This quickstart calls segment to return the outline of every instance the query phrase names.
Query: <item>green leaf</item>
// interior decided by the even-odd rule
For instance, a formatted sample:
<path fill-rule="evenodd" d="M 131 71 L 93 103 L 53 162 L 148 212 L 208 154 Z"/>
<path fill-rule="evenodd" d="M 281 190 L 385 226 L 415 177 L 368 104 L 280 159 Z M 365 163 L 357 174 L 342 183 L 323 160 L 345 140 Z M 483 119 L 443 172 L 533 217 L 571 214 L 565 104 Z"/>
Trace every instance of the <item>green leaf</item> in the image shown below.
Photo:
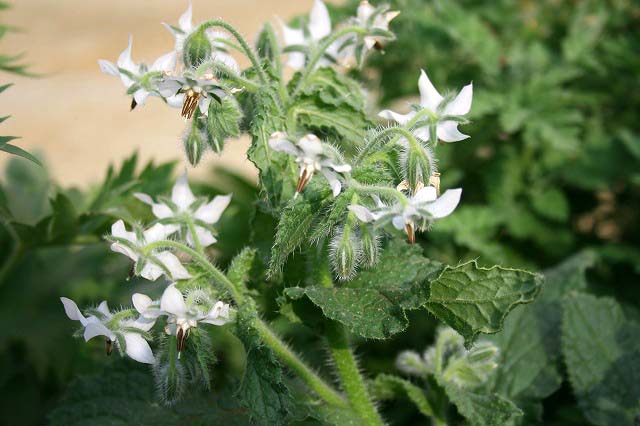
<path fill-rule="evenodd" d="M 447 266 L 438 277 L 431 282 L 429 288 L 429 297 L 424 306 L 441 320 L 453 328 L 465 338 L 466 343 L 470 344 L 479 333 L 494 333 L 501 330 L 505 317 L 515 306 L 532 302 L 538 293 L 542 283 L 542 276 L 525 271 L 504 268 L 497 266 L 490 268 L 482 268 L 477 266 L 476 262 L 472 261 L 455 267 Z"/>
<path fill-rule="evenodd" d="M 141 425 L 176 426 L 186 424 L 200 426 L 215 424 L 235 425 L 239 426 L 248 424 L 248 419 L 242 410 L 238 409 L 223 391 L 218 395 L 208 393 L 190 392 L 188 399 L 172 407 L 158 405 L 152 377 L 144 368 L 123 361 L 110 366 L 99 374 L 81 377 L 72 384 L 58 406 L 49 415 L 49 426 L 112 425 Z"/>
<path fill-rule="evenodd" d="M 421 414 L 427 417 L 434 417 L 434 410 L 432 405 L 423 389 L 400 377 L 386 374 L 382 374 L 377 376 L 371 385 L 372 394 L 379 399 L 387 399 L 396 398 L 399 396 L 403 396 L 409 399 L 417 407 Z"/>
<path fill-rule="evenodd" d="M 365 95 L 362 88 L 355 80 L 343 75 L 337 73 L 335 69 L 328 67 L 321 67 L 313 72 L 305 84 L 304 90 L 301 91 L 304 95 L 311 96 L 317 95 L 321 100 L 323 104 L 339 107 L 344 104 L 346 104 L 358 110 L 364 109 L 365 105 Z M 291 87 L 296 87 L 301 74 L 297 73 L 288 85 Z"/>
<path fill-rule="evenodd" d="M 0 140 L 0 151 L 6 152 L 6 153 L 18 156 L 31 161 L 36 164 L 42 167 L 42 163 L 33 155 L 26 151 L 16 146 Z M 15 139 L 15 137 L 1 137 L 0 139 L 8 138 Z"/>
<path fill-rule="evenodd" d="M 637 337 L 640 333 L 640 324 L 627 319 L 620 305 L 612 298 L 600 298 L 585 294 L 573 294 L 565 300 L 562 330 L 562 350 L 572 388 L 585 415 L 595 425 L 633 424 L 640 414 L 640 371 L 637 367 L 640 363 L 640 342 Z"/>
<path fill-rule="evenodd" d="M 379 263 L 375 268 L 361 272 L 355 279 L 340 286 L 330 288 L 319 286 L 287 288 L 284 293 L 293 299 L 298 299 L 305 296 L 322 309 L 325 316 L 343 324 L 353 333 L 366 338 L 385 339 L 404 330 L 408 324 L 404 309 L 417 309 L 427 300 L 428 290 L 425 283 L 428 276 L 441 270 L 441 265 L 422 257 L 420 248 L 397 240 L 392 240 L 382 254 Z"/>
<path fill-rule="evenodd" d="M 468 420 L 470 424 L 481 426 L 492 426 L 509 424 L 515 421 L 524 414 L 513 402 L 497 394 L 487 394 L 466 390 L 458 387 L 452 383 L 439 380 L 437 381 L 445 390 L 450 400 L 456 407 L 459 413 Z"/>
<path fill-rule="evenodd" d="M 206 122 L 206 129 L 207 141 L 212 150 L 216 153 L 222 153 L 226 139 L 239 136 L 240 132 L 239 125 L 242 116 L 236 101 L 230 97 L 223 97 L 220 102 L 213 101 L 210 103 L 208 116 L 205 118 Z"/>

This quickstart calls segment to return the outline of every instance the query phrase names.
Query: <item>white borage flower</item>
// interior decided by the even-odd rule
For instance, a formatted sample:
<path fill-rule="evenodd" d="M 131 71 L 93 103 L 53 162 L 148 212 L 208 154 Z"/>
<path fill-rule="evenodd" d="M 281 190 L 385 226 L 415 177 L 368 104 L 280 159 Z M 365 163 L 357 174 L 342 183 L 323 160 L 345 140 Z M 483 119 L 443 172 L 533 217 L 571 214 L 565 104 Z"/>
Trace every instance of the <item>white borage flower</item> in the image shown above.
<path fill-rule="evenodd" d="M 159 219 L 166 223 L 184 226 L 187 220 L 193 221 L 196 236 L 202 247 L 207 247 L 217 241 L 209 229 L 213 224 L 217 222 L 230 202 L 232 195 L 216 196 L 209 203 L 202 199 L 198 200 L 193 194 L 189 186 L 186 171 L 177 180 L 172 190 L 171 199 L 156 203 L 148 194 L 136 193 L 135 197 L 152 207 L 153 214 Z M 187 229 L 186 234 L 186 239 L 189 245 L 194 246 L 195 242 L 191 230 Z"/>
<path fill-rule="evenodd" d="M 414 196 L 408 198 L 405 203 L 399 202 L 389 207 L 376 198 L 377 208 L 373 211 L 361 205 L 349 205 L 349 210 L 355 214 L 357 218 L 364 222 L 375 222 L 380 226 L 384 226 L 390 222 L 398 230 L 404 230 L 407 234 L 410 243 L 415 243 L 415 229 L 424 230 L 434 220 L 448 216 L 453 212 L 459 203 L 461 196 L 462 188 L 447 190 L 442 196 L 437 197 L 436 188 L 432 186 L 422 187 Z"/>
<path fill-rule="evenodd" d="M 221 62 L 238 73 L 239 66 L 236 60 L 227 52 L 227 46 L 228 35 L 221 31 L 216 31 L 212 29 L 207 29 L 206 34 L 211 44 L 212 50 L 212 60 Z M 186 39 L 197 29 L 199 25 L 194 25 L 192 18 L 193 13 L 191 0 L 189 0 L 187 9 L 179 19 L 177 27 L 163 22 L 163 25 L 175 36 L 175 50 L 180 53 L 183 50 Z"/>
<path fill-rule="evenodd" d="M 379 116 L 386 119 L 393 120 L 402 125 L 407 125 L 421 113 L 421 120 L 417 120 L 417 126 L 412 130 L 416 137 L 426 141 L 430 140 L 430 125 L 436 125 L 436 137 L 445 142 L 454 142 L 463 140 L 469 137 L 458 130 L 458 124 L 465 121 L 464 117 L 470 110 L 472 102 L 473 90 L 472 82 L 463 88 L 454 99 L 447 101 L 436 89 L 431 82 L 426 73 L 422 69 L 419 81 L 420 103 L 416 108 L 418 109 L 403 115 L 389 110 L 380 111 Z M 427 112 L 427 116 L 422 117 L 422 111 Z"/>
<path fill-rule="evenodd" d="M 295 157 L 295 161 L 300 164 L 300 173 L 296 191 L 296 195 L 300 193 L 316 172 L 320 172 L 327 180 L 331 186 L 334 197 L 338 195 L 341 191 L 342 185 L 338 178 L 338 174 L 347 173 L 351 172 L 351 166 L 347 164 L 336 164 L 337 158 L 339 154 L 336 149 L 327 144 L 323 144 L 318 137 L 312 134 L 308 134 L 303 137 L 296 143 L 291 142 L 283 132 L 275 132 L 270 137 L 269 144 L 271 148 L 277 151 L 286 153 Z"/>
<path fill-rule="evenodd" d="M 159 223 L 154 225 L 148 229 L 143 231 L 137 229 L 133 232 L 127 231 L 123 220 L 119 220 L 112 225 L 110 240 L 112 240 L 111 250 L 121 253 L 127 256 L 135 262 L 133 270 L 142 277 L 149 280 L 154 281 L 165 273 L 172 280 L 188 279 L 192 277 L 174 254 L 166 250 L 154 250 L 147 255 L 143 256 L 140 251 L 148 244 L 166 239 L 170 235 L 175 232 L 177 228 L 172 225 L 163 225 Z"/>
<path fill-rule="evenodd" d="M 329 13 L 324 3 L 320 0 L 315 0 L 306 25 L 302 28 L 291 28 L 279 20 L 283 33 L 284 43 L 285 47 L 298 48 L 307 48 L 316 45 L 319 41 L 327 36 L 331 33 L 331 22 Z M 287 65 L 295 70 L 299 70 L 303 68 L 305 64 L 305 53 L 298 51 L 292 51 L 288 53 Z M 329 65 L 331 62 L 323 57 L 319 62 L 319 66 Z M 330 54 L 335 50 L 332 46 L 327 53 Z"/>
<path fill-rule="evenodd" d="M 183 293 L 173 284 L 166 288 L 160 300 L 159 304 L 144 294 L 135 294 L 132 299 L 135 307 L 142 317 L 152 320 L 160 316 L 168 316 L 166 330 L 167 334 L 177 336 L 177 347 L 179 354 L 183 349 L 191 328 L 197 327 L 199 323 L 221 326 L 230 322 L 230 305 L 220 301 L 213 302 L 205 291 L 193 290 L 187 294 L 186 301 Z"/>
<path fill-rule="evenodd" d="M 65 312 L 70 319 L 80 322 L 84 329 L 83 336 L 86 341 L 98 336 L 104 336 L 106 340 L 106 353 L 110 355 L 114 344 L 131 358 L 142 363 L 153 364 L 155 360 L 151 349 L 148 343 L 141 334 L 150 330 L 155 323 L 154 319 L 141 317 L 135 320 L 130 318 L 114 319 L 114 314 L 110 312 L 106 301 L 101 302 L 99 306 L 91 311 L 91 315 L 85 317 L 80 311 L 75 302 L 65 297 L 61 297 Z"/>
<path fill-rule="evenodd" d="M 382 49 L 382 43 L 394 38 L 393 34 L 389 31 L 389 25 L 391 21 L 399 15 L 400 11 L 389 11 L 388 6 L 376 7 L 365 0 L 360 2 L 356 13 L 356 17 L 352 18 L 350 24 L 365 30 L 365 36 L 359 36 L 352 34 L 347 35 L 336 42 L 338 52 L 337 57 L 338 62 L 346 66 L 350 66 L 355 58 L 357 64 L 361 64 L 364 57 L 368 51 L 374 48 L 378 49 Z"/>
<path fill-rule="evenodd" d="M 120 55 L 116 63 L 101 59 L 98 61 L 101 71 L 105 74 L 119 77 L 127 90 L 133 97 L 131 109 L 144 104 L 149 95 L 157 95 L 154 82 L 157 77 L 164 73 L 172 72 L 176 66 L 177 56 L 175 51 L 166 54 L 157 59 L 149 68 L 144 64 L 137 64 L 133 61 L 131 53 L 132 49 L 132 36 L 130 36 L 128 46 Z"/>
<path fill-rule="evenodd" d="M 188 72 L 184 72 L 182 76 L 170 75 L 166 75 L 162 81 L 158 84 L 159 93 L 163 96 L 171 107 L 177 108 L 181 108 L 181 115 L 186 119 L 191 119 L 197 107 L 202 115 L 208 115 L 209 106 L 212 101 L 220 102 L 222 97 L 227 95 L 227 92 L 216 78 L 213 73 L 208 72 L 198 75 Z M 230 89 L 230 93 L 234 93 L 240 89 Z"/>

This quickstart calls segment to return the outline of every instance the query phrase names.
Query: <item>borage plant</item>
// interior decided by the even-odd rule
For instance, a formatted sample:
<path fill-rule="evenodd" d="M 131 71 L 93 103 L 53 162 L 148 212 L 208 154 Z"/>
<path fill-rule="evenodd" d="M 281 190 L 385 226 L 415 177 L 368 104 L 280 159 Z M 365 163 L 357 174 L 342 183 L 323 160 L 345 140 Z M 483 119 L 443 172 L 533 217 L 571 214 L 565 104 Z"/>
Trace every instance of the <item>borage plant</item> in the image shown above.
<path fill-rule="evenodd" d="M 210 369 L 216 349 L 208 338 L 208 328 L 224 326 L 243 343 L 246 353 L 245 375 L 234 394 L 244 409 L 239 413 L 253 423 L 275 425 L 305 418 L 333 424 L 384 424 L 377 401 L 388 398 L 399 385 L 437 425 L 462 415 L 474 423 L 493 423 L 517 418 L 522 413 L 514 403 L 481 387 L 496 365 L 497 347 L 485 342 L 474 343 L 478 334 L 499 332 L 507 314 L 517 305 L 533 301 L 541 286 L 540 275 L 501 267 L 481 268 L 473 262 L 449 266 L 423 256 L 425 234 L 437 219 L 453 214 L 463 194 L 461 188 L 441 190 L 437 151 L 448 148 L 438 142 L 454 142 L 469 138 L 458 130 L 472 104 L 472 84 L 455 93 L 440 94 L 423 71 L 416 70 L 420 100 L 406 115 L 384 110 L 378 115 L 389 122 L 377 127 L 368 114 L 373 107 L 358 83 L 344 72 L 395 39 L 388 26 L 397 13 L 362 1 L 354 16 L 333 28 L 325 5 L 316 0 L 308 20 L 303 20 L 297 29 L 283 25 L 284 43 L 280 42 L 270 22 L 264 25 L 253 48 L 233 26 L 219 19 L 192 24 L 191 4 L 176 26 L 168 26 L 176 38 L 175 50 L 147 66 L 133 61 L 131 41 L 116 63 L 99 61 L 103 72 L 120 77 L 132 99 L 131 108 L 141 107 L 150 96 L 161 99 L 187 121 L 182 143 L 189 162 L 196 167 L 207 149 L 219 154 L 228 140 L 246 131 L 253 140 L 247 156 L 259 170 L 259 193 L 251 238 L 225 271 L 215 263 L 216 223 L 232 200 L 231 194 L 208 199 L 193 195 L 185 175 L 179 178 L 170 197 L 154 199 L 143 193 L 136 197 L 150 207 L 156 219 L 149 223 L 116 221 L 107 237 L 113 250 L 133 260 L 131 274 L 155 281 L 163 276 L 169 283 L 158 301 L 142 293 L 133 294 L 132 307 L 110 311 L 105 302 L 82 313 L 70 299 L 61 298 L 69 318 L 80 321 L 85 340 L 100 336 L 106 341 L 107 354 L 115 349 L 139 362 L 151 364 L 160 398 L 166 404 L 190 405 L 189 388 L 195 380 L 210 386 Z M 399 356 L 400 369 L 425 379 L 424 389 L 396 376 L 384 375 L 371 382 L 360 368 L 352 344 L 359 339 L 387 339 L 407 329 L 409 310 L 433 315 L 447 325 L 424 358 L 410 352 Z M 329 367 L 308 364 L 274 330 L 274 323 L 300 323 L 328 348 Z M 240 71 L 233 54 L 247 57 L 250 67 Z M 264 235 L 264 223 L 277 222 L 275 235 Z M 287 80 L 282 58 L 297 72 Z"/>

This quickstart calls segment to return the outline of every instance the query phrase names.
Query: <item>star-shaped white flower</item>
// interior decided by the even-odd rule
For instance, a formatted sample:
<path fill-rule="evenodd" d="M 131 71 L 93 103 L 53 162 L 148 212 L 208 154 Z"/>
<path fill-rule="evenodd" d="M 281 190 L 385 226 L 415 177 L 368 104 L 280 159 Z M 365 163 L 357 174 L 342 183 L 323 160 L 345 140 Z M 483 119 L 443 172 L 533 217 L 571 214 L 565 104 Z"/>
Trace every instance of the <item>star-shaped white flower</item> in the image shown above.
<path fill-rule="evenodd" d="M 140 250 L 151 243 L 163 240 L 176 231 L 176 227 L 171 225 L 167 226 L 158 223 L 143 232 L 133 232 L 127 231 L 123 220 L 119 220 L 111 227 L 111 236 L 118 240 L 112 243 L 111 250 L 121 253 L 127 256 L 135 262 L 134 270 L 139 271 L 139 275 L 149 280 L 154 281 L 165 273 L 171 279 L 176 280 L 192 278 L 191 276 L 174 254 L 165 250 L 158 250 L 154 251 L 147 257 L 140 256 Z"/>
<path fill-rule="evenodd" d="M 193 12 L 192 9 L 192 1 L 189 0 L 187 9 L 179 19 L 177 27 L 164 23 L 162 24 L 175 36 L 175 50 L 180 53 L 183 49 L 185 40 L 197 29 L 198 25 L 194 25 L 192 19 Z M 236 60 L 229 54 L 226 51 L 227 46 L 223 40 L 229 39 L 225 32 L 209 29 L 206 33 L 207 37 L 211 43 L 212 49 L 212 60 L 221 62 L 235 71 L 239 71 L 239 66 Z"/>
<path fill-rule="evenodd" d="M 159 219 L 172 224 L 185 224 L 185 216 L 194 222 L 196 237 L 202 246 L 206 247 L 216 242 L 216 238 L 212 235 L 211 231 L 202 225 L 212 225 L 217 223 L 222 214 L 230 202 L 232 194 L 214 197 L 213 200 L 204 204 L 196 199 L 188 185 L 187 172 L 185 171 L 178 179 L 172 190 L 172 194 L 170 202 L 160 202 L 156 203 L 149 195 L 140 193 L 135 194 L 136 198 L 151 206 L 153 214 Z M 194 246 L 195 244 L 193 236 L 190 230 L 187 230 L 186 237 L 188 244 Z"/>
<path fill-rule="evenodd" d="M 397 113 L 390 110 L 385 110 L 379 113 L 380 117 L 395 121 L 401 125 L 406 125 L 418 114 L 423 110 L 432 116 L 435 121 L 437 138 L 445 142 L 454 142 L 463 140 L 469 137 L 458 130 L 458 122 L 450 118 L 458 118 L 464 120 L 464 116 L 469 112 L 472 104 L 473 88 L 472 83 L 464 87 L 453 100 L 444 103 L 445 98 L 438 92 L 431 82 L 426 73 L 422 70 L 419 80 L 420 102 L 420 111 L 412 111 L 406 114 Z M 426 141 L 430 139 L 429 124 L 423 124 L 412 130 L 416 137 Z M 429 121 L 429 115 L 425 115 L 420 121 L 425 120 Z"/>
<path fill-rule="evenodd" d="M 305 29 L 298 29 L 289 27 L 280 20 L 283 33 L 284 46 L 312 46 L 331 33 L 331 22 L 329 13 L 324 3 L 320 0 L 315 0 L 314 5 L 309 15 L 309 20 Z M 305 64 L 305 54 L 302 52 L 288 52 L 287 65 L 296 70 L 302 69 Z M 327 65 L 330 62 L 323 58 L 319 63 L 319 66 Z"/>
<path fill-rule="evenodd" d="M 188 337 L 190 329 L 197 327 L 199 323 L 221 326 L 231 321 L 229 305 L 221 301 L 217 301 L 212 305 L 206 301 L 206 297 L 187 297 L 187 301 L 176 285 L 172 284 L 166 288 L 160 300 L 159 305 L 146 295 L 136 293 L 133 297 L 134 306 L 143 317 L 153 320 L 159 316 L 168 316 L 166 332 L 171 335 L 176 335 L 178 352 L 182 352 L 185 342 Z"/>
<path fill-rule="evenodd" d="M 143 105 L 149 95 L 156 94 L 148 81 L 146 84 L 141 84 L 144 76 L 152 72 L 169 72 L 173 71 L 176 65 L 177 56 L 175 50 L 162 56 L 155 61 L 150 68 L 143 64 L 137 64 L 133 61 L 131 53 L 132 49 L 132 36 L 130 36 L 128 46 L 120 55 L 115 64 L 107 60 L 99 59 L 99 64 L 101 71 L 105 74 L 119 77 L 127 90 L 131 89 L 135 85 L 133 94 L 134 104 L 132 104 L 132 108 L 138 105 Z"/>
<path fill-rule="evenodd" d="M 227 94 L 220 86 L 218 81 L 212 73 L 206 73 L 200 76 L 194 76 L 186 73 L 181 76 L 168 75 L 158 85 L 159 92 L 166 100 L 171 107 L 177 108 L 181 108 L 181 115 L 187 119 L 191 119 L 197 107 L 201 114 L 207 116 L 210 104 L 214 99 L 218 101 Z"/>
<path fill-rule="evenodd" d="M 423 229 L 434 220 L 448 216 L 453 212 L 459 203 L 461 196 L 462 188 L 447 190 L 442 196 L 437 197 L 436 188 L 432 186 L 422 187 L 413 197 L 408 198 L 406 203 L 397 203 L 390 206 L 384 205 L 380 200 L 376 199 L 378 207 L 373 212 L 361 205 L 349 205 L 349 210 L 353 212 L 357 218 L 364 222 L 376 222 L 380 227 L 390 223 L 398 230 L 403 230 L 407 233 L 410 243 L 415 242 L 415 229 Z"/>
<path fill-rule="evenodd" d="M 107 354 L 111 353 L 112 345 L 115 343 L 117 347 L 125 352 L 128 356 L 137 361 L 142 363 L 153 364 L 155 361 L 152 351 L 148 343 L 140 333 L 136 333 L 131 329 L 137 329 L 144 332 L 150 330 L 156 321 L 146 318 L 140 318 L 136 320 L 128 319 L 118 321 L 117 324 L 113 324 L 114 315 L 110 312 L 106 301 L 103 301 L 95 310 L 94 315 L 90 315 L 86 317 L 81 313 L 75 302 L 62 296 L 60 299 L 63 304 L 65 312 L 70 319 L 79 321 L 84 329 L 83 338 L 87 341 L 98 336 L 106 336 Z"/>
<path fill-rule="evenodd" d="M 328 155 L 328 152 L 333 151 L 334 157 L 338 152 L 327 145 L 322 143 L 318 137 L 312 134 L 308 134 L 303 137 L 295 144 L 288 139 L 285 133 L 281 132 L 276 132 L 271 135 L 269 142 L 270 147 L 275 150 L 286 153 L 295 157 L 295 161 L 300 164 L 300 171 L 296 194 L 300 193 L 316 172 L 322 173 L 329 183 L 332 189 L 333 195 L 336 196 L 341 192 L 342 185 L 338 177 L 337 173 L 349 173 L 351 170 L 351 166 L 347 164 L 336 164 L 335 160 Z"/>

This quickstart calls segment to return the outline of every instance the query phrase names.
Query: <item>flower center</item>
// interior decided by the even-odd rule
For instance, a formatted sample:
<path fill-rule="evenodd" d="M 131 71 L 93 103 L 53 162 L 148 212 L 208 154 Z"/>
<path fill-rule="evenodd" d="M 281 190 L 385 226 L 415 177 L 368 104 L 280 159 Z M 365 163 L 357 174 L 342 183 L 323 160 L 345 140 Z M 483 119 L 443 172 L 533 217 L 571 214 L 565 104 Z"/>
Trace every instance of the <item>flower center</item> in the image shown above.
<path fill-rule="evenodd" d="M 182 109 L 181 113 L 182 117 L 187 119 L 191 119 L 196 108 L 197 108 L 201 95 L 200 93 L 192 89 L 188 89 L 185 94 L 185 100 Z"/>

